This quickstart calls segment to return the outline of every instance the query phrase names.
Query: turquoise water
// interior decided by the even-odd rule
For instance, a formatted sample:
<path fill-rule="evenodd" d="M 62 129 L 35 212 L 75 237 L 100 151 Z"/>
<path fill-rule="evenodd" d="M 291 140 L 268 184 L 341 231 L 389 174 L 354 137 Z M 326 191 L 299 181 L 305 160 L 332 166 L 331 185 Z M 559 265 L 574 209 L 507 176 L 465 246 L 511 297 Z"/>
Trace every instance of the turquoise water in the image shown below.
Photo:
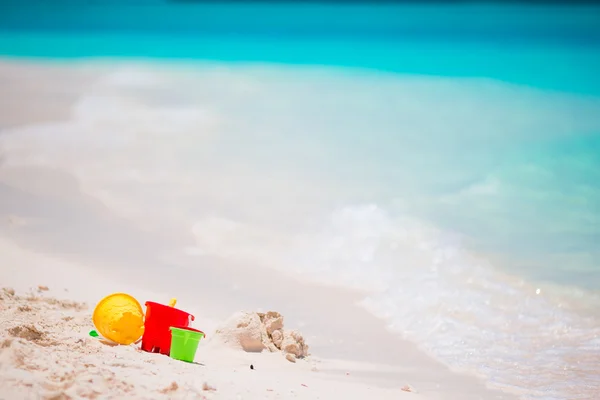
<path fill-rule="evenodd" d="M 482 375 L 494 386 L 517 388 L 530 399 L 590 398 L 598 389 L 600 254 L 600 62 L 600 7 L 497 5 L 413 6 L 406 5 L 182 4 L 155 1 L 80 5 L 64 1 L 33 8 L 2 3 L 0 13 L 0 56 L 77 70 L 100 68 L 102 74 L 90 84 L 81 86 L 69 120 L 59 124 L 6 129 L 0 142 L 7 163 L 49 165 L 76 172 L 86 190 L 131 219 L 150 225 L 169 224 L 193 233 L 200 252 L 262 263 L 312 280 L 369 290 L 362 306 L 387 321 L 389 326 L 450 366 Z"/>
<path fill-rule="evenodd" d="M 598 7 L 555 6 L 551 7 L 482 5 L 472 4 L 454 6 L 366 5 L 237 4 L 178 4 L 155 0 L 120 4 L 91 2 L 85 5 L 64 1 L 27 7 L 3 3 L 0 15 L 0 54 L 19 56 L 60 57 L 100 57 L 104 56 L 199 59 L 330 65 L 370 68 L 404 73 L 467 77 L 486 77 L 545 88 L 596 94 L 600 93 L 600 80 L 595 72 L 600 65 L 598 50 L 600 40 Z"/>

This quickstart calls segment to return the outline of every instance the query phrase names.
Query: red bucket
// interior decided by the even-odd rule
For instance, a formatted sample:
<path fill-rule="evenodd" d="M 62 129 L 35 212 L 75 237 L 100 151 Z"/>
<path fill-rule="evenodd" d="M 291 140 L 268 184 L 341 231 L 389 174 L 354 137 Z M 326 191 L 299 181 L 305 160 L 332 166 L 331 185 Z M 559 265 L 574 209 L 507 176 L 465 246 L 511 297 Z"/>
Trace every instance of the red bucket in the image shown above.
<path fill-rule="evenodd" d="M 144 331 L 141 348 L 145 351 L 150 352 L 159 353 L 170 356 L 171 338 L 170 326 L 173 326 L 185 328 L 190 326 L 190 322 L 194 320 L 194 316 L 188 313 L 170 306 L 148 301 L 145 304 L 147 309 L 145 314 Z"/>

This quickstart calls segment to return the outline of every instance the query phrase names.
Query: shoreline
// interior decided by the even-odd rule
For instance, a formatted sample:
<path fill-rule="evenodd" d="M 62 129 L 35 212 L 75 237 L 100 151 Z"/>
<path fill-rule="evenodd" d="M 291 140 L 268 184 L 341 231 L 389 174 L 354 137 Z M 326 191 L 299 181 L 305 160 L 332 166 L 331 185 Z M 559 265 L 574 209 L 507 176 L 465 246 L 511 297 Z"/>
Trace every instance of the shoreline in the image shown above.
<path fill-rule="evenodd" d="M 166 264 L 160 261 L 160 251 L 145 251 L 149 248 L 166 250 L 164 238 L 144 237 L 143 232 L 132 232 L 128 235 L 142 237 L 141 242 L 133 247 L 135 253 L 123 254 L 129 248 L 118 245 L 124 232 L 128 232 L 127 223 L 118 218 L 111 223 L 112 228 L 101 237 L 103 247 L 82 252 L 88 247 L 77 245 L 86 235 L 86 230 L 106 229 L 106 210 L 94 205 L 95 201 L 85 195 L 53 185 L 53 191 L 62 193 L 59 198 L 31 185 L 31 178 L 20 181 L 30 183 L 13 192 L 3 191 L 3 198 L 20 205 L 30 204 L 17 215 L 4 215 L 0 228 L 0 252 L 9 266 L 1 269 L 0 281 L 13 285 L 21 294 L 29 288 L 42 285 L 59 288 L 64 275 L 71 282 L 80 282 L 77 286 L 67 287 L 68 291 L 58 291 L 56 297 L 85 302 L 90 306 L 111 292 L 141 293 L 140 302 L 178 297 L 180 303 L 189 305 L 188 310 L 206 323 L 197 327 L 208 332 L 215 329 L 219 322 L 240 309 L 263 311 L 274 309 L 286 316 L 289 325 L 304 333 L 313 353 L 327 360 L 340 360 L 341 365 L 352 362 L 358 367 L 352 376 L 364 378 L 364 383 L 378 384 L 386 388 L 397 388 L 397 381 L 403 379 L 424 395 L 445 400 L 444 393 L 461 393 L 463 399 L 487 398 L 484 394 L 500 399 L 512 399 L 510 395 L 487 388 L 481 377 L 455 372 L 418 349 L 417 345 L 402 339 L 386 328 L 386 321 L 376 317 L 358 304 L 367 293 L 297 280 L 278 271 L 255 265 L 240 265 L 215 257 L 187 257 L 187 266 L 180 260 Z M 40 207 L 50 207 L 54 199 L 60 205 L 53 210 L 82 210 L 77 214 L 86 215 L 85 230 L 65 230 L 58 223 L 68 215 L 60 212 L 51 218 L 27 215 Z M 34 229 L 43 219 L 53 228 L 51 236 Z M 373 372 L 360 372 L 360 365 L 375 365 Z M 50 173 L 41 176 L 52 177 L 55 183 L 68 181 Z M 0 175 L 0 186 L 11 187 L 4 176 Z M 386 372 L 385 365 L 394 367 L 397 372 Z M 111 258 L 102 258 L 102 252 L 110 252 Z M 69 250 L 70 245 L 81 250 L 77 253 Z M 373 374 L 387 377 L 374 379 Z M 442 377 L 438 382 L 432 377 Z M 68 202 L 60 202 L 68 197 Z"/>

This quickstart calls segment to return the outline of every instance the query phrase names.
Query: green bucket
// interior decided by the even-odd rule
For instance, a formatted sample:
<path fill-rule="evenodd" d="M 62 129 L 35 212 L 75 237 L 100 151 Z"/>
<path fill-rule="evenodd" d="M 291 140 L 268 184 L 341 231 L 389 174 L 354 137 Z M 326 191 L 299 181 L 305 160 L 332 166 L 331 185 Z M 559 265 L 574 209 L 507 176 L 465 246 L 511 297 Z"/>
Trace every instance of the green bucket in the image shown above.
<path fill-rule="evenodd" d="M 170 351 L 170 356 L 171 358 L 187 362 L 193 362 L 194 360 L 199 342 L 205 335 L 203 332 L 192 328 L 182 328 L 170 327 L 170 329 L 172 336 Z"/>

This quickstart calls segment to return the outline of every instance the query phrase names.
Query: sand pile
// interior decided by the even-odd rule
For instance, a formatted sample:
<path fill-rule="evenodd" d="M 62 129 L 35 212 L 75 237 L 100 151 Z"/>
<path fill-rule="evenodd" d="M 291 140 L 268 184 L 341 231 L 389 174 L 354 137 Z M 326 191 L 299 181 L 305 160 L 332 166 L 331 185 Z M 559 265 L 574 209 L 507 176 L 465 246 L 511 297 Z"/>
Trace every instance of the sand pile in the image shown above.
<path fill-rule="evenodd" d="M 297 358 L 303 358 L 308 356 L 308 345 L 306 344 L 302 335 L 296 331 L 292 331 L 284 330 L 283 316 L 279 313 L 274 311 L 270 311 L 266 313 L 250 312 L 238 312 L 231 317 L 219 328 L 215 331 L 214 339 L 219 341 L 231 347 L 240 348 L 247 352 L 261 352 L 266 349 L 272 352 L 282 351 L 288 361 L 295 362 Z"/>

